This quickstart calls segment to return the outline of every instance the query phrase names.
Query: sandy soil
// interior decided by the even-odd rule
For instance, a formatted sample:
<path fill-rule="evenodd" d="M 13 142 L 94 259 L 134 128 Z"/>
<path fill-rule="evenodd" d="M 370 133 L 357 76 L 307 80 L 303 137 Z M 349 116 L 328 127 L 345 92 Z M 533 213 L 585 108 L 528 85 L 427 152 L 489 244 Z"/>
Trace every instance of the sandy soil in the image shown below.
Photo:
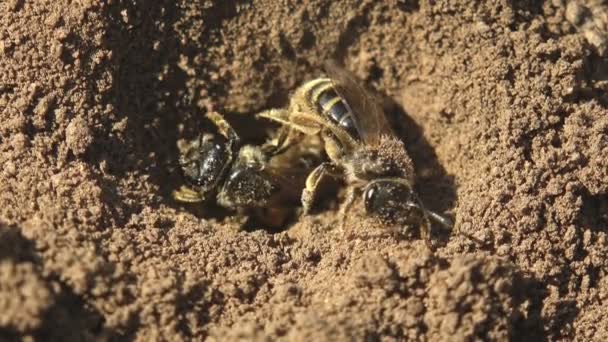
<path fill-rule="evenodd" d="M 6 0 L 0 2 L 0 330 L 1 338 L 183 340 L 312 340 L 316 338 L 347 340 L 608 340 L 608 320 L 604 304 L 608 301 L 608 9 L 601 1 L 417 1 L 413 0 L 361 1 L 185 1 Z M 399 130 L 416 165 L 418 190 L 429 207 L 455 219 L 454 232 L 435 230 L 438 249 L 431 253 L 420 239 L 399 237 L 357 213 L 341 233 L 335 209 L 300 219 L 280 234 L 262 229 L 240 230 L 236 220 L 213 216 L 203 209 L 174 203 L 169 194 L 182 181 L 174 168 L 178 139 L 190 137 L 206 126 L 202 113 L 211 108 L 228 114 L 238 124 L 247 125 L 256 111 L 286 104 L 290 92 L 304 81 L 319 75 L 322 62 L 330 57 L 342 61 L 362 79 L 400 104 Z"/>

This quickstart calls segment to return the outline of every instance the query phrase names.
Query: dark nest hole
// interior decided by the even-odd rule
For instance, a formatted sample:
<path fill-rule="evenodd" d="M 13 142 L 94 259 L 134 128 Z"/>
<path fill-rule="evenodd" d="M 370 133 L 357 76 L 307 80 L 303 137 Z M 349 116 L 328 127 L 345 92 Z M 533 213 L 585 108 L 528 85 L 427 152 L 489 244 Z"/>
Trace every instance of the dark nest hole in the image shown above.
<path fill-rule="evenodd" d="M 417 192 L 421 195 L 424 205 L 428 209 L 441 214 L 453 207 L 456 199 L 454 180 L 439 163 L 433 147 L 429 143 L 424 136 L 422 128 L 416 123 L 411 118 L 400 105 L 383 94 L 379 94 L 385 101 L 385 112 L 391 121 L 399 137 L 409 137 L 404 142 L 416 166 L 434 169 L 432 176 L 418 181 Z M 176 204 L 191 212 L 197 216 L 222 221 L 237 221 L 245 231 L 263 230 L 272 233 L 282 232 L 290 228 L 298 219 L 301 213 L 300 203 L 293 203 L 293 210 L 283 219 L 279 225 L 269 224 L 259 213 L 273 208 L 250 208 L 238 211 L 221 207 L 211 201 L 204 204 Z M 244 144 L 259 145 L 266 141 L 278 126 L 255 118 L 255 113 L 225 113 L 224 116 L 243 140 Z M 336 211 L 344 196 L 344 185 L 340 180 L 326 179 L 321 189 L 320 202 L 313 214 L 329 210 Z M 444 227 L 437 224 L 433 224 L 433 237 L 440 240 L 440 244 L 446 244 L 450 234 Z M 198 132 L 217 132 L 216 128 L 208 119 L 202 119 L 196 124 L 188 127 L 200 127 Z M 284 95 L 282 103 L 286 104 L 288 97 Z M 233 217 L 242 215 L 242 219 Z M 453 217 L 447 218 L 453 222 Z M 195 130 L 190 134 L 197 134 Z"/>
<path fill-rule="evenodd" d="M 191 57 L 202 54 L 210 42 L 183 42 L 171 32 L 166 31 L 166 27 L 173 27 L 182 13 L 180 8 L 171 3 L 142 2 L 129 11 L 138 19 L 136 25 L 127 24 L 120 20 L 121 16 L 120 7 L 111 7 L 108 13 L 110 25 L 106 44 L 114 53 L 117 64 L 115 70 L 115 87 L 104 99 L 115 108 L 118 117 L 104 124 L 106 128 L 103 133 L 111 132 L 114 124 L 124 118 L 127 125 L 122 135 L 97 136 L 99 143 L 90 151 L 91 161 L 93 165 L 104 164 L 109 169 L 110 176 L 100 176 L 106 202 L 111 203 L 113 224 L 125 225 L 132 215 L 142 211 L 145 205 L 134 199 L 130 191 L 119 191 L 119 180 L 137 173 L 146 175 L 148 181 L 156 185 L 160 195 L 146 205 L 153 206 L 167 205 L 178 210 L 186 210 L 199 217 L 223 221 L 234 219 L 235 211 L 223 208 L 213 203 L 197 204 L 179 203 L 172 198 L 171 193 L 185 183 L 177 162 L 180 152 L 177 146 L 179 140 L 188 141 L 203 132 L 213 132 L 217 129 L 205 116 L 205 109 L 201 107 L 202 95 L 189 89 L 189 76 L 178 67 L 181 54 Z M 455 200 L 454 183 L 439 163 L 433 148 L 424 137 L 422 130 L 405 112 L 401 106 L 392 101 L 386 112 L 394 121 L 398 136 L 407 138 L 404 142 L 416 166 L 435 169 L 431 178 L 426 178 L 418 182 L 417 188 L 424 204 L 432 211 L 443 213 L 453 207 Z M 262 144 L 276 127 L 256 119 L 253 113 L 236 113 L 224 112 L 219 109 L 246 144 Z M 279 232 L 289 228 L 298 218 L 297 208 L 281 227 L 269 227 L 252 215 L 246 215 L 247 219 L 243 226 L 248 231 L 261 229 L 271 232 Z M 332 184 L 322 198 L 326 200 L 317 208 L 322 211 L 335 209 L 343 192 Z M 261 109 L 287 105 L 291 88 L 275 93 Z M 162 37 L 162 50 L 151 49 L 155 41 L 155 37 Z M 209 30 L 221 24 L 221 20 L 211 20 Z M 320 68 L 306 75 L 308 79 L 321 73 Z M 379 78 L 384 73 L 379 69 L 373 71 Z M 161 81 L 155 76 L 164 71 L 164 77 Z M 229 16 L 234 13 L 227 11 L 224 15 Z M 149 13 L 146 17 L 137 13 Z M 158 25 L 159 20 L 166 25 Z M 203 80 L 207 77 L 201 72 Z"/>

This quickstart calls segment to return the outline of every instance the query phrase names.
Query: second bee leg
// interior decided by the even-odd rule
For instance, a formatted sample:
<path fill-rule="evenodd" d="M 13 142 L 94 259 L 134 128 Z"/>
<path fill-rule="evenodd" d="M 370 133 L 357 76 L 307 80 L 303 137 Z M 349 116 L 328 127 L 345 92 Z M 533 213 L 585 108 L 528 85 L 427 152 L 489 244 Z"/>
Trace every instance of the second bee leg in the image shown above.
<path fill-rule="evenodd" d="M 345 231 L 345 227 L 347 219 L 347 215 L 350 210 L 358 197 L 361 196 L 361 192 L 362 190 L 358 187 L 350 187 L 348 191 L 348 194 L 342 208 L 341 213 L 341 220 L 340 227 L 342 231 Z"/>
<path fill-rule="evenodd" d="M 173 191 L 172 195 L 174 199 L 180 202 L 189 203 L 198 203 L 203 201 L 204 200 L 201 196 L 199 192 L 193 190 L 185 186 L 182 186 L 179 190 Z"/>
<path fill-rule="evenodd" d="M 336 178 L 341 177 L 341 173 L 336 166 L 332 163 L 328 162 L 324 162 L 315 168 L 309 175 L 306 180 L 305 188 L 302 194 L 302 199 L 303 211 L 305 215 L 310 212 L 317 198 L 319 190 L 319 186 L 325 177 L 330 176 Z"/>
<path fill-rule="evenodd" d="M 294 136 L 298 133 L 293 132 L 291 128 L 287 126 L 283 126 L 278 129 L 277 135 L 275 138 L 270 140 L 261 147 L 264 153 L 269 156 L 274 156 L 283 153 L 297 142 Z"/>
<path fill-rule="evenodd" d="M 239 140 L 239 136 L 233 128 L 219 113 L 215 112 L 208 112 L 207 116 L 213 123 L 213 124 L 217 126 L 219 133 L 223 135 L 226 139 L 231 140 Z"/>

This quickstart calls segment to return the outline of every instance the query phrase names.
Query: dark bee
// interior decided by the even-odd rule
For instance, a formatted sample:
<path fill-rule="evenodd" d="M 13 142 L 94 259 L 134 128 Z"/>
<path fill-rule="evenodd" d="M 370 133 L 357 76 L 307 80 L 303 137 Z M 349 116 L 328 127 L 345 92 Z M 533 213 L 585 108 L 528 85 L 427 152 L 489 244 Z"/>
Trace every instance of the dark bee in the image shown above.
<path fill-rule="evenodd" d="M 218 134 L 205 133 L 183 147 L 179 162 L 187 185 L 172 193 L 177 201 L 192 203 L 204 202 L 214 200 L 218 205 L 241 212 L 252 211 L 263 223 L 272 227 L 280 227 L 298 204 L 307 174 L 314 164 L 311 159 L 319 154 L 312 151 L 312 144 L 304 149 L 298 146 L 278 150 L 275 141 L 271 140 L 262 146 L 244 145 L 236 132 L 222 116 L 212 111 L 208 116 L 218 129 Z"/>
<path fill-rule="evenodd" d="M 402 142 L 396 137 L 384 114 L 383 108 L 379 101 L 365 90 L 350 73 L 333 62 L 328 62 L 325 67 L 328 76 L 309 81 L 296 90 L 287 109 L 270 109 L 257 115 L 280 123 L 289 128 L 279 138 L 279 145 L 288 146 L 298 143 L 303 143 L 312 136 L 319 136 L 323 140 L 325 151 L 331 161 L 322 163 L 309 174 L 301 199 L 305 213 L 309 212 L 318 197 L 319 185 L 322 179 L 327 176 L 340 177 L 350 186 L 346 203 L 343 208 L 343 219 L 357 197 L 362 195 L 366 211 L 370 214 L 387 220 L 401 222 L 405 224 L 419 224 L 421 228 L 421 235 L 431 248 L 429 217 L 445 226 L 451 227 L 451 222 L 439 215 L 426 209 L 414 191 L 414 174 L 413 165 Z"/>

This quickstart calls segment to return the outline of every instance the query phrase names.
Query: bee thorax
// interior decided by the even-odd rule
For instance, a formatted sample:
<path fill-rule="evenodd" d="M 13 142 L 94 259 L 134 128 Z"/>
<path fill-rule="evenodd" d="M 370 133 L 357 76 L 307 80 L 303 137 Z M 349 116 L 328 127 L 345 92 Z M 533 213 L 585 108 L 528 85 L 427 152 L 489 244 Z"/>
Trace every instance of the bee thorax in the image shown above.
<path fill-rule="evenodd" d="M 414 177 L 414 171 L 413 164 L 402 143 L 398 140 L 394 138 L 381 138 L 379 144 L 373 146 L 369 145 L 362 146 L 353 152 L 346 164 L 347 172 L 357 179 L 371 180 L 386 177 L 396 177 L 404 179 L 413 185 Z"/>
<path fill-rule="evenodd" d="M 245 145 L 240 149 L 237 159 L 237 163 L 242 165 L 246 165 L 248 167 L 261 169 L 267 162 L 268 160 L 267 156 L 261 151 L 258 147 L 250 145 Z"/>
<path fill-rule="evenodd" d="M 230 172 L 227 179 L 217 197 L 218 204 L 227 207 L 257 207 L 266 205 L 268 201 L 278 190 L 277 186 L 267 177 L 257 169 L 251 168 L 235 167 Z"/>

